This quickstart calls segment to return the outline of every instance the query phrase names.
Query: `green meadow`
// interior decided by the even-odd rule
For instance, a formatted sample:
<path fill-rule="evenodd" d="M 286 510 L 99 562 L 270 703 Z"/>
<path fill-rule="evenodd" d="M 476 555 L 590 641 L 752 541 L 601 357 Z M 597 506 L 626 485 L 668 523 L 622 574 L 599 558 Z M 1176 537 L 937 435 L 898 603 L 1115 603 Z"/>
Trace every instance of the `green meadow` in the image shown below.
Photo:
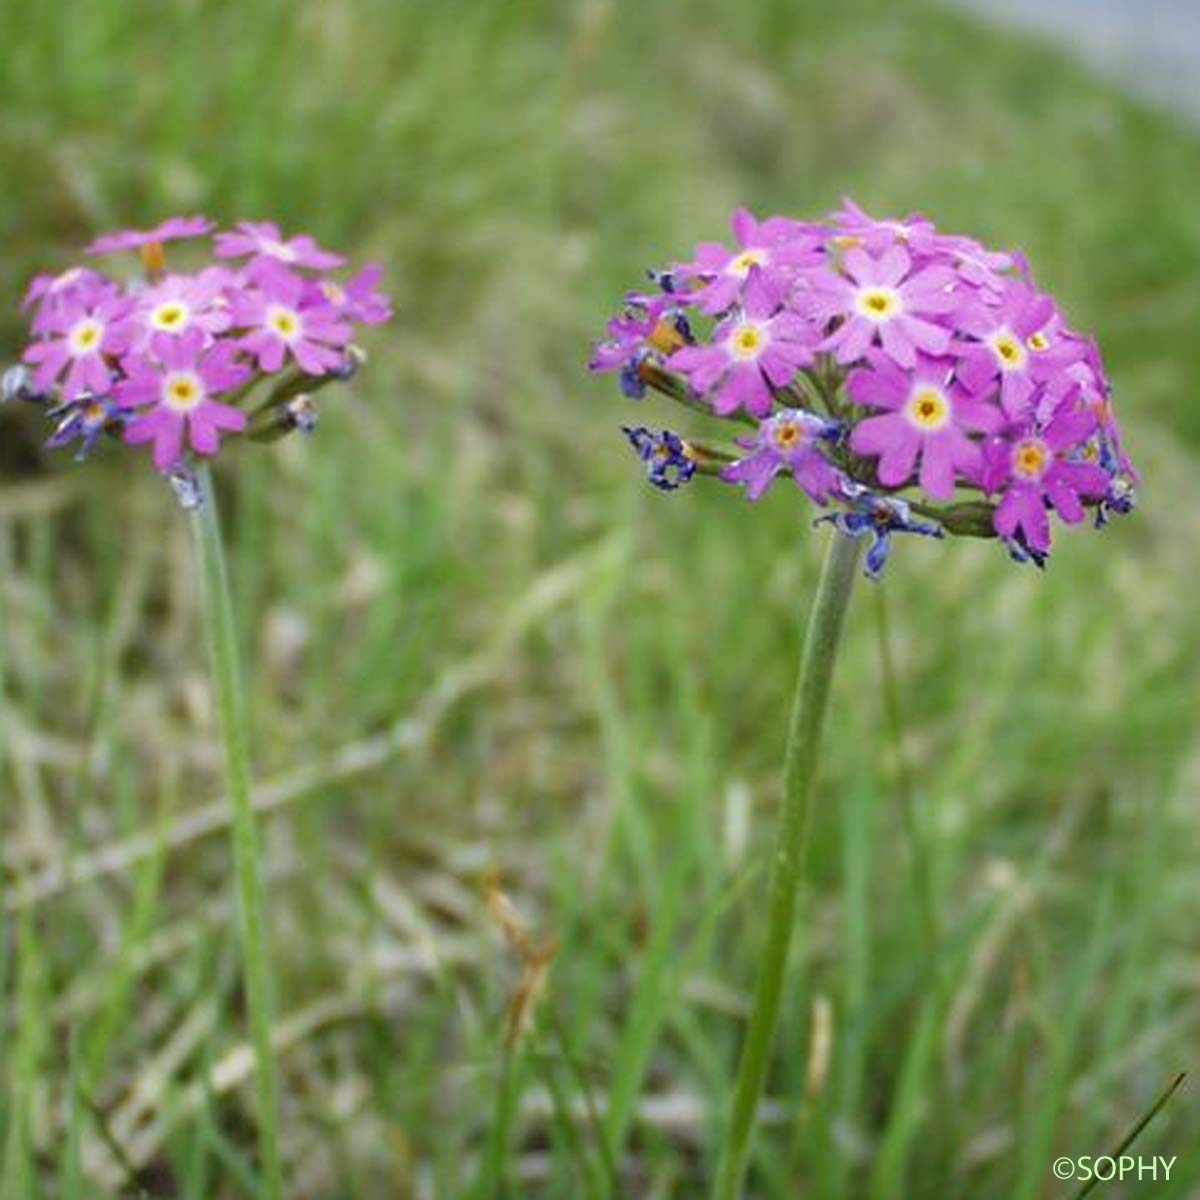
<path fill-rule="evenodd" d="M 1109 1153 L 1200 1053 L 1200 603 L 1200 140 L 1046 48 L 931 7 L 880 0 L 541 0 L 3 3 L 0 38 L 0 359 L 16 360 L 26 336 L 18 302 L 32 273 L 66 268 L 95 233 L 180 212 L 269 219 L 385 268 L 397 318 L 363 339 L 371 360 L 352 385 L 323 391 L 319 433 L 223 453 L 218 467 L 245 667 L 270 914 L 287 1195 L 315 1200 L 466 1197 L 703 1197 L 711 1182 L 763 931 L 765 869 L 776 826 L 784 735 L 802 628 L 826 536 L 798 490 L 780 485 L 757 507 L 706 479 L 665 497 L 647 487 L 620 424 L 699 426 L 664 400 L 631 401 L 584 369 L 591 341 L 642 273 L 725 235 L 733 206 L 814 216 L 850 194 L 874 214 L 924 212 L 945 228 L 1023 250 L 1076 325 L 1099 336 L 1142 487 L 1139 511 L 1105 529 L 1062 532 L 1045 575 L 1013 564 L 995 541 L 898 541 L 883 585 L 857 589 L 834 689 L 799 928 L 747 1195 L 826 1200 L 1060 1197 L 1052 1160 Z M 241 1199 L 261 1193 L 220 757 L 186 522 L 144 455 L 108 445 L 84 468 L 44 450 L 36 412 L 0 411 L 0 1197 Z M 1143 1133 L 1132 1153 L 1178 1157 L 1169 1179 L 1106 1185 L 1095 1196 L 1200 1196 L 1200 1078 L 1190 1078 Z M 530 979 L 496 917 L 500 890 L 553 961 L 544 980 Z M 516 1050 L 505 1037 L 513 1001 L 533 1000 Z"/>

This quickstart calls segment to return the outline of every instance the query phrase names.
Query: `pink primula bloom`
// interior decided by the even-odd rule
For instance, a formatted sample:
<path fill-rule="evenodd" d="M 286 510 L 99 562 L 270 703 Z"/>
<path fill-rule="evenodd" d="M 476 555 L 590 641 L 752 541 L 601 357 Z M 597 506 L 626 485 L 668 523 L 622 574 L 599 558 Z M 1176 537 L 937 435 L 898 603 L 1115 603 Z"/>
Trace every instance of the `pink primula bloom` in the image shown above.
<path fill-rule="evenodd" d="M 133 355 L 125 360 L 126 379 L 116 388 L 117 403 L 125 409 L 145 409 L 127 423 L 123 436 L 129 444 L 153 443 L 154 464 L 162 472 L 177 464 L 187 445 L 199 455 L 212 456 L 219 448 L 221 432 L 241 432 L 246 427 L 246 414 L 242 410 L 212 398 L 244 383 L 252 376 L 249 368 L 235 360 L 236 350 L 226 342 L 206 350 L 203 332 L 196 329 L 179 337 L 160 334 L 153 339 L 150 356 Z"/>
<path fill-rule="evenodd" d="M 837 229 L 834 244 L 846 250 L 858 244 L 875 256 L 896 244 L 903 244 L 912 256 L 915 266 L 924 266 L 935 260 L 955 267 L 962 283 L 992 292 L 1002 291 L 1012 271 L 1024 268 L 1024 260 L 1014 253 L 989 250 L 972 238 L 938 233 L 933 223 L 918 213 L 900 220 L 873 218 L 851 200 L 843 199 L 843 208 L 831 216 Z"/>
<path fill-rule="evenodd" d="M 71 401 L 86 393 L 98 397 L 107 394 L 114 378 L 109 359 L 123 353 L 129 346 L 132 333 L 128 300 L 108 291 L 93 293 L 85 290 L 64 292 L 60 300 L 48 314 L 44 338 L 30 343 L 23 355 L 25 361 L 36 365 L 34 384 L 39 393 L 50 393 L 58 379 L 63 376 L 63 400 Z"/>
<path fill-rule="evenodd" d="M 823 504 L 838 490 L 843 476 L 825 457 L 820 448 L 821 444 L 837 438 L 838 426 L 809 412 L 797 409 L 782 409 L 762 423 L 755 438 L 739 439 L 738 444 L 753 452 L 725 468 L 719 477 L 724 481 L 745 485 L 747 499 L 754 501 L 760 498 L 780 472 L 789 471 L 797 483 L 815 502 Z"/>
<path fill-rule="evenodd" d="M 209 233 L 215 224 L 203 216 L 197 215 L 190 217 L 175 217 L 164 220 L 155 228 L 148 230 L 126 230 L 102 236 L 86 248 L 85 253 L 91 255 L 102 255 L 121 250 L 134 249 L 157 243 L 196 238 Z"/>
<path fill-rule="evenodd" d="M 872 353 L 870 368 L 852 371 L 847 382 L 847 395 L 858 405 L 885 410 L 885 415 L 867 417 L 853 428 L 849 445 L 857 453 L 878 458 L 877 472 L 880 483 L 893 488 L 908 481 L 920 457 L 919 483 L 928 496 L 941 501 L 954 497 L 956 472 L 969 482 L 978 482 L 982 465 L 980 446 L 967 435 L 971 433 L 996 433 L 1005 422 L 999 407 L 973 396 L 951 380 L 953 361 L 919 355 L 912 369 L 904 371 L 879 352 Z"/>
<path fill-rule="evenodd" d="M 235 323 L 249 331 L 239 340 L 240 347 L 256 358 L 260 369 L 267 372 L 279 371 L 288 355 L 308 374 L 321 375 L 340 365 L 344 358 L 342 349 L 350 339 L 351 327 L 341 319 L 337 308 L 306 281 L 279 268 L 261 274 L 254 286 L 233 295 L 232 304 Z"/>
<path fill-rule="evenodd" d="M 814 335 L 808 323 L 796 314 L 782 309 L 779 287 L 757 266 L 751 266 L 741 306 L 716 328 L 711 346 L 683 346 L 668 359 L 670 367 L 686 375 L 692 388 L 701 395 L 709 395 L 715 412 L 726 416 L 741 407 L 756 417 L 767 417 L 773 405 L 773 388 L 787 388 L 800 368 L 814 361 Z"/>
<path fill-rule="evenodd" d="M 136 349 L 141 349 L 157 334 L 181 336 L 197 329 L 209 335 L 217 335 L 229 329 L 232 321 L 226 294 L 233 281 L 232 272 L 214 266 L 194 275 L 170 275 L 139 293 L 135 313 L 138 326 Z"/>
<path fill-rule="evenodd" d="M 1047 505 L 1053 508 L 1063 521 L 1072 524 L 1082 521 L 1086 515 L 1082 499 L 1098 500 L 1106 495 L 1111 475 L 1095 463 L 1082 460 L 1079 455 L 1097 429 L 1096 415 L 1069 402 L 1043 429 L 1031 420 L 986 447 L 985 484 L 990 492 L 1003 491 L 1002 499 L 994 515 L 994 527 L 1001 538 L 1018 543 L 1039 555 L 1047 552 L 1051 543 Z"/>
<path fill-rule="evenodd" d="M 322 279 L 316 285 L 324 297 L 334 308 L 340 317 L 366 324 L 381 324 L 392 317 L 391 299 L 377 288 L 383 277 L 383 268 L 378 263 L 369 263 L 350 279 L 342 283 L 329 279 Z"/>
<path fill-rule="evenodd" d="M 264 260 L 296 268 L 309 268 L 322 270 L 341 266 L 345 261 L 342 256 L 323 250 L 311 236 L 305 235 L 284 239 L 279 227 L 275 223 L 243 221 L 238 223 L 236 232 L 221 232 L 215 238 L 215 253 L 222 258 L 237 258 L 250 256 L 254 264 Z"/>
<path fill-rule="evenodd" d="M 92 305 L 104 297 L 116 295 L 119 290 L 116 285 L 96 272 L 84 267 L 73 267 L 57 275 L 39 274 L 30 283 L 22 300 L 22 311 L 35 310 L 30 326 L 35 334 L 44 334 L 50 330 L 57 308 L 66 301 Z"/>
<path fill-rule="evenodd" d="M 823 321 L 842 317 L 842 322 L 820 347 L 833 352 L 839 363 L 848 364 L 862 357 L 869 347 L 879 342 L 885 354 L 901 367 L 913 367 L 918 350 L 933 355 L 945 354 L 951 342 L 951 330 L 929 319 L 947 315 L 960 307 L 963 299 L 954 291 L 955 272 L 947 266 L 930 266 L 914 271 L 912 258 L 904 246 L 894 245 L 875 258 L 858 246 L 845 252 L 841 275 L 828 267 L 813 274 L 808 291 L 798 294 L 795 302 Z"/>
<path fill-rule="evenodd" d="M 1015 280 L 1003 291 L 998 305 L 979 305 L 964 311 L 959 322 L 963 331 L 980 340 L 958 344 L 958 376 L 967 388 L 977 394 L 993 390 L 999 377 L 999 397 L 1007 415 L 1014 420 L 1026 417 L 1035 388 L 1086 355 L 1086 344 L 1065 332 L 1060 315 L 1052 299 Z"/>
<path fill-rule="evenodd" d="M 759 223 L 746 208 L 740 208 L 733 214 L 732 227 L 736 248 L 732 250 L 720 243 L 700 243 L 692 262 L 678 265 L 677 272 L 681 279 L 698 285 L 686 298 L 704 314 L 723 314 L 737 301 L 747 283 L 752 268 L 757 267 L 772 279 L 784 284 L 800 268 L 818 264 L 824 260 L 817 228 L 781 217 L 773 217 Z"/>

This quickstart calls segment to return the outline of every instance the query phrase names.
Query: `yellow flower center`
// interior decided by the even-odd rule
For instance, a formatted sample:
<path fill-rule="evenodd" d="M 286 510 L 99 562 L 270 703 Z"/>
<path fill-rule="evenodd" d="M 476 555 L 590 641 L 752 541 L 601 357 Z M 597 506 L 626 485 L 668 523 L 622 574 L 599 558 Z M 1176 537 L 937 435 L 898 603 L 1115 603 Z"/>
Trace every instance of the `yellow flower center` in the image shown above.
<path fill-rule="evenodd" d="M 726 269 L 726 273 L 739 277 L 746 277 L 753 266 L 763 266 L 767 261 L 768 257 L 766 251 L 759 249 L 747 249 L 730 261 Z"/>
<path fill-rule="evenodd" d="M 1036 352 L 1040 352 L 1046 350 L 1050 344 L 1049 338 L 1041 330 L 1031 335 L 1027 340 L 1027 344 L 1030 349 Z"/>
<path fill-rule="evenodd" d="M 899 313 L 901 306 L 899 294 L 893 289 L 885 287 L 870 287 L 859 290 L 856 299 L 856 308 L 859 315 L 876 322 L 882 322 L 890 319 Z"/>
<path fill-rule="evenodd" d="M 70 349 L 75 356 L 81 356 L 93 352 L 98 348 L 103 336 L 103 328 L 100 323 L 93 319 L 89 318 L 78 323 L 72 330 L 68 339 Z"/>
<path fill-rule="evenodd" d="M 746 323 L 738 326 L 730 337 L 729 346 L 733 357 L 744 361 L 756 358 L 766 344 L 767 338 L 766 331 L 760 326 L 754 324 Z"/>
<path fill-rule="evenodd" d="M 105 408 L 99 404 L 92 404 L 85 408 L 82 415 L 85 422 L 89 425 L 95 425 L 100 424 L 106 420 L 107 416 Z"/>
<path fill-rule="evenodd" d="M 159 305 L 151 312 L 150 322 L 153 327 L 166 332 L 175 332 L 186 324 L 188 313 L 187 307 L 178 301 L 169 301 Z"/>
<path fill-rule="evenodd" d="M 990 340 L 991 347 L 996 355 L 1002 370 L 1008 371 L 1021 369 L 1025 364 L 1027 357 L 1025 349 L 1019 340 L 1012 334 L 1005 330 L 994 334 Z"/>
<path fill-rule="evenodd" d="M 932 386 L 923 386 L 914 391 L 907 403 L 905 412 L 911 424 L 924 432 L 934 432 L 944 427 L 950 419 L 951 407 L 948 399 L 943 392 Z"/>
<path fill-rule="evenodd" d="M 201 380 L 192 372 L 181 371 L 168 374 L 164 380 L 162 391 L 163 404 L 179 413 L 188 413 L 197 407 L 204 399 L 204 390 Z"/>
<path fill-rule="evenodd" d="M 790 419 L 782 419 L 775 422 L 771 434 L 773 442 L 778 449 L 785 452 L 794 450 L 804 442 L 804 432 L 797 421 Z"/>
<path fill-rule="evenodd" d="M 270 308 L 267 317 L 267 325 L 286 341 L 297 337 L 300 332 L 301 326 L 300 316 L 294 311 L 278 305 Z"/>
<path fill-rule="evenodd" d="M 1044 443 L 1037 439 L 1027 439 L 1017 444 L 1013 452 L 1013 469 L 1018 476 L 1025 479 L 1036 480 L 1043 474 L 1049 462 L 1050 452 Z"/>

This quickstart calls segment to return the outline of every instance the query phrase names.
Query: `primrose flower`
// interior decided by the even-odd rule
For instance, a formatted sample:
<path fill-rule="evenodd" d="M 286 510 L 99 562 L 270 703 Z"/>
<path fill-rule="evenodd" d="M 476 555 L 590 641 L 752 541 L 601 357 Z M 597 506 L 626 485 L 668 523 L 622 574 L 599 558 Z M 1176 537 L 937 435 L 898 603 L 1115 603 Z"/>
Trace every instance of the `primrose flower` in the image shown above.
<path fill-rule="evenodd" d="M 325 299 L 333 306 L 339 317 L 365 324 L 378 324 L 387 322 L 392 316 L 391 299 L 378 288 L 383 276 L 383 268 L 375 262 L 365 265 L 354 277 L 343 283 L 327 278 L 320 281 L 317 285 Z"/>
<path fill-rule="evenodd" d="M 1015 430 L 1005 440 L 988 443 L 985 483 L 989 491 L 1003 493 L 995 515 L 995 530 L 1005 541 L 1041 555 L 1049 552 L 1051 537 L 1047 508 L 1053 509 L 1064 522 L 1075 525 L 1085 518 L 1084 500 L 1102 500 L 1109 492 L 1110 476 L 1102 467 L 1072 455 L 1086 446 L 1097 425 L 1095 414 L 1068 403 L 1043 429 L 1031 420 Z"/>
<path fill-rule="evenodd" d="M 178 338 L 160 334 L 153 339 L 150 356 L 129 358 L 125 363 L 126 377 L 116 388 L 116 399 L 121 408 L 142 410 L 126 424 L 124 437 L 129 444 L 152 442 L 155 465 L 163 472 L 178 463 L 186 443 L 199 455 L 210 456 L 218 452 L 221 432 L 242 432 L 247 422 L 246 412 L 212 398 L 244 384 L 252 375 L 248 366 L 235 360 L 236 349 L 225 342 L 206 349 L 204 335 L 196 330 Z"/>
<path fill-rule="evenodd" d="M 209 268 L 196 275 L 169 275 L 142 292 L 136 301 L 135 316 L 138 326 L 135 344 L 140 348 L 156 335 L 181 336 L 197 329 L 211 336 L 225 332 L 233 322 L 225 292 L 234 282 L 230 273 L 221 268 Z"/>
<path fill-rule="evenodd" d="M 69 300 L 92 305 L 107 295 L 117 294 L 117 287 L 96 272 L 82 267 L 73 267 L 57 275 L 39 273 L 29 284 L 21 304 L 22 311 L 32 310 L 31 326 L 34 333 L 43 334 L 50 330 L 59 306 Z"/>
<path fill-rule="evenodd" d="M 852 371 L 847 382 L 847 394 L 857 405 L 886 410 L 886 415 L 870 416 L 855 424 L 849 444 L 856 453 L 878 458 L 877 470 L 879 481 L 889 487 L 901 486 L 911 478 L 916 460 L 920 458 L 919 482 L 928 497 L 946 501 L 954 496 L 957 475 L 967 482 L 977 482 L 982 468 L 980 444 L 970 438 L 970 433 L 995 433 L 1004 423 L 1003 414 L 992 404 L 972 396 L 952 379 L 953 361 L 918 355 L 912 370 L 904 371 L 878 351 L 868 354 L 869 367 Z"/>
<path fill-rule="evenodd" d="M 746 498 L 754 502 L 760 498 L 780 472 L 789 471 L 799 486 L 817 503 L 824 503 L 845 482 L 842 473 L 829 462 L 820 449 L 822 444 L 836 442 L 840 434 L 840 425 L 800 409 L 782 409 L 760 424 L 758 433 L 754 438 L 740 439 L 737 444 L 753 452 L 726 467 L 720 474 L 721 480 L 745 485 Z"/>
<path fill-rule="evenodd" d="M 617 372 L 624 394 L 641 399 L 650 391 L 716 418 L 754 425 L 753 434 L 717 442 L 633 430 L 630 439 L 650 465 L 686 452 L 697 474 L 742 488 L 752 501 L 763 495 L 777 476 L 789 472 L 812 503 L 831 509 L 828 519 L 851 536 L 873 535 L 867 573 L 878 576 L 896 532 L 998 538 L 1021 561 L 1045 562 L 1053 518 L 1074 526 L 1092 509 L 1098 526 L 1135 507 L 1137 474 L 1124 447 L 1102 358 L 1094 340 L 1072 329 L 1058 303 L 1038 286 L 1023 255 L 938 230 L 924 215 L 878 220 L 848 200 L 821 222 L 734 213 L 734 248 L 703 242 L 691 260 L 652 275 L 663 294 L 631 297 L 593 353 L 592 370 Z"/>
<path fill-rule="evenodd" d="M 157 226 L 148 230 L 124 230 L 96 238 L 83 253 L 94 256 L 103 255 L 117 251 L 201 237 L 210 232 L 214 227 L 213 223 L 201 214 L 190 217 L 175 217 L 166 219 Z"/>
<path fill-rule="evenodd" d="M 687 445 L 674 433 L 665 429 L 656 433 L 644 427 L 622 427 L 624 433 L 641 460 L 646 464 L 649 482 L 660 491 L 672 491 L 692 479 L 696 469 L 696 462 L 689 453 Z"/>
<path fill-rule="evenodd" d="M 1010 419 L 1022 418 L 1039 383 L 1046 382 L 1085 356 L 1086 347 L 1082 340 L 1065 335 L 1060 314 L 1049 296 L 1037 293 L 1021 281 L 1012 281 L 1000 297 L 999 305 L 982 304 L 961 315 L 961 328 L 979 339 L 956 347 L 959 358 L 958 376 L 966 387 L 974 393 L 994 391 L 998 377 L 1000 401 Z"/>
<path fill-rule="evenodd" d="M 36 366 L 34 386 L 41 393 L 49 393 L 63 376 L 64 399 L 73 400 L 87 393 L 101 397 L 108 393 L 113 380 L 109 359 L 123 353 L 128 347 L 132 333 L 128 300 L 111 292 L 84 289 L 64 292 L 52 311 L 48 313 L 44 332 L 46 336 L 31 343 L 23 354 L 24 361 Z"/>
<path fill-rule="evenodd" d="M 321 375 L 337 367 L 343 359 L 342 349 L 351 337 L 351 325 L 341 320 L 338 310 L 320 293 L 308 287 L 306 281 L 285 270 L 276 268 L 259 274 L 254 285 L 235 294 L 231 302 L 236 323 L 249 331 L 240 340 L 240 347 L 256 358 L 260 369 L 269 372 L 278 371 L 289 354 L 306 374 Z"/>
<path fill-rule="evenodd" d="M 719 314 L 728 310 L 741 295 L 754 267 L 783 284 L 800 266 L 811 266 L 821 261 L 822 257 L 816 237 L 799 222 L 776 216 L 759 223 L 747 208 L 738 208 L 731 221 L 736 247 L 734 251 L 719 243 L 702 243 L 698 246 L 693 261 L 676 265 L 674 274 L 696 287 L 689 299 L 705 314 Z"/>
<path fill-rule="evenodd" d="M 329 269 L 341 266 L 345 261 L 343 257 L 322 249 L 311 236 L 301 235 L 285 240 L 278 225 L 271 222 L 242 221 L 238 223 L 236 232 L 220 233 L 216 236 L 215 251 L 218 257 L 227 258 L 250 257 L 253 265 L 265 261 L 296 268 Z"/>
<path fill-rule="evenodd" d="M 820 348 L 834 352 L 839 363 L 850 364 L 877 342 L 899 367 L 913 367 L 918 349 L 930 355 L 943 355 L 950 347 L 951 331 L 929 319 L 947 314 L 960 306 L 962 300 L 951 290 L 956 279 L 950 266 L 932 265 L 913 272 L 912 258 L 904 247 L 895 244 L 876 258 L 856 246 L 845 253 L 840 274 L 827 267 L 814 277 L 805 300 L 819 318 L 843 318 L 841 323 L 826 339 Z"/>
<path fill-rule="evenodd" d="M 686 375 L 695 393 L 710 394 L 713 411 L 722 416 L 742 408 L 755 416 L 766 417 L 773 404 L 773 389 L 787 388 L 801 367 L 814 361 L 814 338 L 801 316 L 783 309 L 780 287 L 756 266 L 752 266 L 740 306 L 717 328 L 711 346 L 685 346 L 671 355 L 668 365 Z"/>

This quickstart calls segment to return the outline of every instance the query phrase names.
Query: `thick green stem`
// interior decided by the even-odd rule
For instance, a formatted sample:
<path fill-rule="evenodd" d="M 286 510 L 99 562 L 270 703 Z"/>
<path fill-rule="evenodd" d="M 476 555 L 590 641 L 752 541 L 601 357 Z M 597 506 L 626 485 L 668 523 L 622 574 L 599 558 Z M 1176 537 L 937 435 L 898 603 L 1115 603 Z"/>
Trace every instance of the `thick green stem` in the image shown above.
<path fill-rule="evenodd" d="M 237 888 L 244 985 L 255 1061 L 260 1156 L 266 1200 L 283 1200 L 282 1175 L 278 1142 L 278 1088 L 271 1039 L 273 1004 L 267 930 L 251 786 L 251 772 L 243 694 L 240 682 L 236 632 L 225 557 L 211 475 L 207 466 L 202 463 L 196 471 L 202 503 L 190 513 L 195 549 L 202 582 L 202 602 L 219 723 L 224 749 L 227 785 L 233 808 L 232 837 Z"/>
<path fill-rule="evenodd" d="M 860 542 L 836 530 L 829 545 L 809 620 L 791 716 L 785 758 L 782 820 L 770 874 L 766 943 L 761 958 L 751 1014 L 735 1086 L 729 1130 L 720 1156 L 713 1200 L 736 1200 L 741 1190 L 779 1012 L 809 826 L 810 800 L 836 655 L 859 558 Z"/>

